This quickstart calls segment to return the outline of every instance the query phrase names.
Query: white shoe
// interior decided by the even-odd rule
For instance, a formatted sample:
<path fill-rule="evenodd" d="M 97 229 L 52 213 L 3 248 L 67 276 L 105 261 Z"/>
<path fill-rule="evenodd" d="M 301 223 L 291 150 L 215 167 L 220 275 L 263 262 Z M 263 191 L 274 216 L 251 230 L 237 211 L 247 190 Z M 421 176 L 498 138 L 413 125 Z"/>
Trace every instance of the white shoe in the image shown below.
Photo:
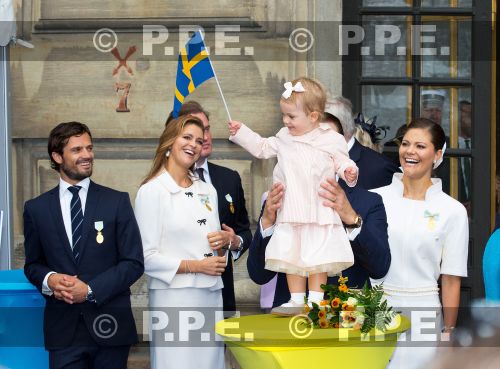
<path fill-rule="evenodd" d="M 285 303 L 280 306 L 276 307 L 271 310 L 271 314 L 275 315 L 284 316 L 292 316 L 299 315 L 303 312 L 305 304 L 301 303 L 297 303 L 291 300 L 289 302 Z"/>

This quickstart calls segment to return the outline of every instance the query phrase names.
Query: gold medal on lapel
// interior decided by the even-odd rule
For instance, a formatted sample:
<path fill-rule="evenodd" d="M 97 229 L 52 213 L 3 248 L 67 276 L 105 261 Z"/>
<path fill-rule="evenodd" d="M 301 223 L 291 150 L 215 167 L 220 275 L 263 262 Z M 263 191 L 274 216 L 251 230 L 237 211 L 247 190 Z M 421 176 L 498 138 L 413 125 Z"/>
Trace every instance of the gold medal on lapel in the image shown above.
<path fill-rule="evenodd" d="M 435 226 L 435 222 L 434 219 L 430 218 L 432 219 L 429 219 L 427 226 L 429 230 L 432 230 L 430 231 L 434 230 L 436 225 Z"/>
<path fill-rule="evenodd" d="M 103 227 L 103 221 L 98 221 L 94 223 L 95 230 L 97 231 L 96 241 L 98 244 L 102 244 L 104 242 L 104 238 L 102 233 Z"/>
<path fill-rule="evenodd" d="M 206 194 L 198 194 L 200 201 L 206 208 L 208 211 L 212 211 L 212 208 L 210 204 L 210 200 L 208 195 Z"/>
<path fill-rule="evenodd" d="M 228 203 L 229 201 L 229 209 L 232 214 L 236 213 L 235 212 L 235 210 L 232 198 L 230 194 L 226 194 L 225 198 Z"/>
<path fill-rule="evenodd" d="M 435 213 L 433 214 L 427 210 L 425 210 L 424 214 L 424 218 L 427 218 L 428 220 L 427 224 L 427 228 L 432 231 L 436 228 L 436 222 L 439 221 L 439 213 Z"/>
<path fill-rule="evenodd" d="M 104 240 L 104 238 L 101 232 L 99 230 L 97 235 L 96 238 L 97 243 L 102 244 Z"/>

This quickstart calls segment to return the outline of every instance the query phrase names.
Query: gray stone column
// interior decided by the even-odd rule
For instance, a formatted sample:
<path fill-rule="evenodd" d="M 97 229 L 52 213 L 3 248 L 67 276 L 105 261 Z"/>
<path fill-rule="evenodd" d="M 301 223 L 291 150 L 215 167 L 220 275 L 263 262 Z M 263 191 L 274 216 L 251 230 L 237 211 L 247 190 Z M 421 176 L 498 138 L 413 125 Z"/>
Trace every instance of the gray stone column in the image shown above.
<path fill-rule="evenodd" d="M 8 78 L 9 64 L 9 50 L 7 45 L 0 47 L 0 209 L 3 213 L 3 219 L 0 225 L 1 232 L 0 251 L 0 270 L 5 269 L 10 269 L 10 265 L 12 244 L 12 224 L 11 219 L 12 208 L 11 155 L 10 116 L 9 97 L 9 82 Z"/>
<path fill-rule="evenodd" d="M 342 21 L 342 2 L 329 0 L 317 0 L 309 3 L 309 19 L 313 21 L 314 27 L 313 31 L 315 35 L 315 43 L 310 56 L 314 60 L 309 66 L 309 75 L 320 80 L 333 95 L 342 94 L 342 61 L 338 51 L 339 47 L 338 28 Z"/>

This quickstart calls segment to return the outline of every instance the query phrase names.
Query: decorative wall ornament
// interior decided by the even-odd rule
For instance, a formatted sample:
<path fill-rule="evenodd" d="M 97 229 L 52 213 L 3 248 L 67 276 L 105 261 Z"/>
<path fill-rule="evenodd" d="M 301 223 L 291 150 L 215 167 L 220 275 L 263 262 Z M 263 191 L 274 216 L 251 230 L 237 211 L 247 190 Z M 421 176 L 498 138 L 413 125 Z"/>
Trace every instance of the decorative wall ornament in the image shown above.
<path fill-rule="evenodd" d="M 133 69 L 127 64 L 128 59 L 136 52 L 137 48 L 135 45 L 129 47 L 124 57 L 122 58 L 119 51 L 116 47 L 111 50 L 111 54 L 117 59 L 119 63 L 113 70 L 112 75 L 117 78 L 117 80 L 114 85 L 115 92 L 119 95 L 119 103 L 116 112 L 131 112 L 127 104 L 128 98 L 132 83 L 128 81 L 122 81 L 120 71 L 123 69 L 129 77 L 134 77 Z"/>

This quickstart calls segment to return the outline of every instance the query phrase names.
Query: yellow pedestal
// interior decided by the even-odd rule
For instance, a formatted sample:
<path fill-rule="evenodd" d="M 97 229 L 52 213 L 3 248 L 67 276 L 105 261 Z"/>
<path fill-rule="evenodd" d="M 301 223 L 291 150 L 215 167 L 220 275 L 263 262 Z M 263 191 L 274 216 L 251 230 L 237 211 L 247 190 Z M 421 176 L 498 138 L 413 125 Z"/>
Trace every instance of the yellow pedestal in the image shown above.
<path fill-rule="evenodd" d="M 223 337 L 227 345 L 243 369 L 314 369 L 329 368 L 356 369 L 360 368 L 367 369 L 385 368 L 395 348 L 398 334 L 410 328 L 409 320 L 404 317 L 398 318 L 398 325 L 384 332 L 374 330 L 367 335 L 363 335 L 359 330 L 345 329 L 312 329 L 301 323 L 301 318 L 278 317 L 269 314 L 227 319 L 216 324 L 216 332 Z"/>

